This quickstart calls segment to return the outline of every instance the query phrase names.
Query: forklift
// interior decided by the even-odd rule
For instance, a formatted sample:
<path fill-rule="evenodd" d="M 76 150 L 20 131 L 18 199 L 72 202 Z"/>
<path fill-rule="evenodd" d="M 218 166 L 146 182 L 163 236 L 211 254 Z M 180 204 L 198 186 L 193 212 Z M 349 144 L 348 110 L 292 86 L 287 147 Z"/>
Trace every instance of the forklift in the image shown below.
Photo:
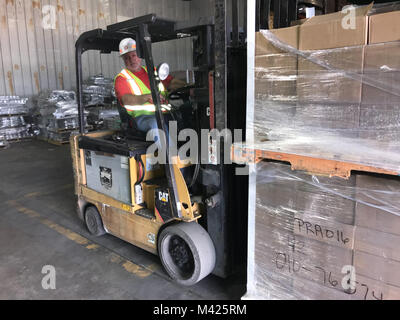
<path fill-rule="evenodd" d="M 147 141 L 145 135 L 137 130 L 122 106 L 118 105 L 121 121 L 121 129 L 116 131 L 98 131 L 86 133 L 82 92 L 82 54 L 88 50 L 97 50 L 104 54 L 118 51 L 119 42 L 126 37 L 135 38 L 138 56 L 145 62 L 148 72 L 158 128 L 168 133 L 161 106 L 159 84 L 162 79 L 160 67 L 155 68 L 152 52 L 152 43 L 184 38 L 192 38 L 194 72 L 195 84 L 174 90 L 169 96 L 182 104 L 173 108 L 180 122 L 197 132 L 199 137 L 201 129 L 246 128 L 244 119 L 246 92 L 246 53 L 244 41 L 239 41 L 239 32 L 235 33 L 235 46 L 227 48 L 225 38 L 219 39 L 218 28 L 226 24 L 213 17 L 199 20 L 194 24 L 190 22 L 177 22 L 162 18 L 154 14 L 150 14 L 82 33 L 76 42 L 76 65 L 79 120 L 79 134 L 71 136 L 70 140 L 77 199 L 78 215 L 85 223 L 90 233 L 99 236 L 109 233 L 127 242 L 159 256 L 166 273 L 177 283 L 188 286 L 193 285 L 212 273 L 223 278 L 246 269 L 247 223 L 246 211 L 247 197 L 247 177 L 235 176 L 236 164 L 224 164 L 223 151 L 224 139 L 219 136 L 208 136 L 208 154 L 194 163 L 183 161 L 176 155 L 169 154 L 169 138 L 165 139 L 162 144 L 166 151 L 165 164 L 154 164 L 148 151 L 154 141 Z M 228 69 L 230 63 L 235 71 L 221 77 L 221 67 Z M 232 102 L 231 111 L 228 115 L 226 105 L 228 100 Z M 216 65 L 222 57 L 223 65 Z M 227 58 L 220 53 L 228 53 Z M 224 87 L 216 87 L 223 83 Z"/>

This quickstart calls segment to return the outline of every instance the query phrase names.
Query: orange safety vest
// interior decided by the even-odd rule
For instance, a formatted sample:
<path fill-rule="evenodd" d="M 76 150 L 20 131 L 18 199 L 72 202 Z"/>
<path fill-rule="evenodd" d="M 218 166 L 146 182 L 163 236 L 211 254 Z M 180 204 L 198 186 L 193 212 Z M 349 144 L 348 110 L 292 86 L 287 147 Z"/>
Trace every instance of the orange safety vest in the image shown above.
<path fill-rule="evenodd" d="M 132 72 L 127 69 L 123 69 L 115 78 L 114 83 L 118 76 L 121 76 L 126 79 L 129 85 L 133 95 L 142 95 L 151 94 L 150 89 L 136 76 Z M 155 105 L 148 102 L 144 103 L 146 104 L 140 105 L 123 105 L 127 111 L 129 115 L 136 117 L 143 115 L 154 115 L 155 111 Z M 160 81 L 159 85 L 159 89 L 162 95 L 166 96 L 167 93 L 162 83 Z M 167 112 L 171 109 L 169 105 L 162 104 L 161 106 L 163 112 Z M 145 70 L 147 73 L 147 68 L 143 67 Z"/>

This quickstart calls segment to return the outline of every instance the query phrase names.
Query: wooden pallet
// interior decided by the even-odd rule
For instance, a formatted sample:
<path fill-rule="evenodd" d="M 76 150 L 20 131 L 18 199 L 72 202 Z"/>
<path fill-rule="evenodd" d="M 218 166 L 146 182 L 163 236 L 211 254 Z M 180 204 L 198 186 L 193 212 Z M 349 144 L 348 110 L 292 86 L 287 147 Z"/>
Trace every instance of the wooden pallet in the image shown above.
<path fill-rule="evenodd" d="M 28 116 L 28 113 L 24 112 L 26 113 L 9 114 L 0 114 L 0 117 L 11 117 L 26 116 L 24 117 Z"/>
<path fill-rule="evenodd" d="M 40 135 L 36 136 L 37 141 L 38 140 L 47 142 L 48 139 L 42 136 L 38 136 Z"/>
<path fill-rule="evenodd" d="M 266 148 L 260 149 L 253 148 L 244 144 L 236 143 L 231 146 L 231 157 L 233 162 L 240 164 L 246 164 L 257 163 L 264 160 L 272 160 L 290 163 L 292 170 L 299 170 L 304 171 L 310 174 L 320 175 L 332 177 L 336 176 L 347 179 L 351 176 L 351 171 L 358 171 L 376 173 L 400 176 L 400 164 L 398 169 L 393 169 L 393 166 L 388 166 L 384 164 L 378 165 L 372 165 L 358 161 L 354 161 L 344 158 L 334 159 L 337 155 L 330 157 L 320 157 L 313 155 L 306 155 L 298 154 L 284 150 L 274 150 Z"/>
<path fill-rule="evenodd" d="M 57 133 L 62 133 L 66 132 L 79 131 L 79 128 L 74 128 L 62 129 L 56 128 L 52 128 L 47 130 L 49 131 Z M 84 128 L 87 130 L 89 130 L 87 131 L 93 130 L 93 126 L 92 125 L 88 125 Z"/>
<path fill-rule="evenodd" d="M 20 138 L 7 140 L 8 143 L 25 142 L 28 141 L 32 141 L 32 137 L 28 137 L 24 138 Z"/>
<path fill-rule="evenodd" d="M 69 144 L 69 140 L 60 141 L 49 139 L 47 139 L 47 142 L 54 145 L 61 146 L 67 144 Z"/>
<path fill-rule="evenodd" d="M 19 142 L 23 142 L 32 141 L 32 137 L 25 137 L 27 138 L 22 138 L 6 140 L 8 144 L 6 145 L 0 145 L 0 149 L 4 149 L 10 146 L 8 145 L 10 144 Z"/>
<path fill-rule="evenodd" d="M 42 141 L 55 145 L 60 146 L 66 144 L 70 143 L 69 142 L 69 140 L 61 141 L 54 140 L 46 138 L 42 136 L 37 136 L 36 139 Z"/>

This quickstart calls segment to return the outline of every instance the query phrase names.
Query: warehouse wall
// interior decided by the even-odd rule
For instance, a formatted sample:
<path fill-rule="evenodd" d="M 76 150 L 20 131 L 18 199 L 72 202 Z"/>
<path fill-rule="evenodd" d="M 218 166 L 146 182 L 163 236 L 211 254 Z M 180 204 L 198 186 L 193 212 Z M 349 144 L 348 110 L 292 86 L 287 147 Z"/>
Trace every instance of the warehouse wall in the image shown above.
<path fill-rule="evenodd" d="M 74 46 L 76 40 L 82 32 L 117 22 L 123 21 L 133 17 L 149 13 L 155 13 L 163 17 L 180 21 L 185 20 L 193 20 L 199 17 L 213 14 L 213 0 L 195 0 L 191 1 L 173 0 L 38 0 L 0 0 L 0 95 L 15 95 L 28 96 L 35 94 L 44 89 L 73 89 L 76 83 L 75 76 L 75 69 Z M 154 54 L 155 62 L 166 61 L 170 64 L 172 70 L 183 70 L 191 67 L 190 39 L 182 39 L 167 43 L 154 45 Z M 108 77 L 114 77 L 122 67 L 122 62 L 117 53 L 109 55 L 102 55 L 90 51 L 83 54 L 83 71 L 84 78 L 101 73 Z"/>

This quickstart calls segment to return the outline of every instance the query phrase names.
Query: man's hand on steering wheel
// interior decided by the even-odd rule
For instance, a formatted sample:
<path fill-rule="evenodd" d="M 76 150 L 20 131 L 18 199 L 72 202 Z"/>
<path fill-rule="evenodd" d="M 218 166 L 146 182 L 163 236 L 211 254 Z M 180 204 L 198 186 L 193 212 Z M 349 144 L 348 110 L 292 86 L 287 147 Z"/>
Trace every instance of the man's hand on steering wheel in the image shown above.
<path fill-rule="evenodd" d="M 167 104 L 168 102 L 166 98 L 161 93 L 160 96 L 160 100 L 161 104 Z M 148 102 L 152 104 L 154 104 L 153 100 L 151 96 L 151 94 L 149 98 L 147 101 Z"/>
<path fill-rule="evenodd" d="M 184 98 L 189 95 L 189 90 L 193 88 L 194 88 L 194 84 L 190 84 L 186 85 L 170 91 L 169 94 L 169 99 L 172 100 L 177 100 L 183 98 Z"/>

